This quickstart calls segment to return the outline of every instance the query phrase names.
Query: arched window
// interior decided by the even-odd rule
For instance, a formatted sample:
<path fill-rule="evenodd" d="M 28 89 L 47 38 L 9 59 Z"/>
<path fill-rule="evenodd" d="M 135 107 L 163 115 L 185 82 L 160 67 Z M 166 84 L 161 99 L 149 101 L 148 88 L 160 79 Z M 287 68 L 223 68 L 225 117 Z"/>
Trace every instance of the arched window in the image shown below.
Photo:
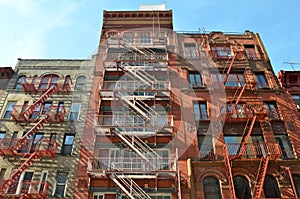
<path fill-rule="evenodd" d="M 23 88 L 21 84 L 24 80 L 26 77 L 27 76 L 23 75 L 18 77 L 15 85 L 15 89 L 22 90 Z"/>
<path fill-rule="evenodd" d="M 217 178 L 209 176 L 210 177 L 206 177 L 203 182 L 204 189 L 204 193 L 205 199 L 222 199 L 221 193 L 219 180 Z"/>
<path fill-rule="evenodd" d="M 234 180 L 234 185 L 236 197 L 239 199 L 252 199 L 251 192 L 247 178 L 246 178 L 242 176 L 235 176 L 233 180 Z"/>
<path fill-rule="evenodd" d="M 76 82 L 75 89 L 79 90 L 83 90 L 86 82 L 86 77 L 84 76 L 78 76 Z"/>
<path fill-rule="evenodd" d="M 39 87 L 39 90 L 46 90 L 51 87 L 53 87 L 57 83 L 59 78 L 58 75 L 50 74 L 51 75 L 46 75 L 42 77 Z"/>
<path fill-rule="evenodd" d="M 265 198 L 281 198 L 281 196 L 279 188 L 276 180 L 273 176 L 267 175 L 266 175 L 263 187 L 264 192 L 265 196 Z"/>
<path fill-rule="evenodd" d="M 293 176 L 292 174 L 294 184 L 297 192 L 297 195 L 299 198 L 300 194 L 300 176 L 298 175 L 293 174 Z"/>

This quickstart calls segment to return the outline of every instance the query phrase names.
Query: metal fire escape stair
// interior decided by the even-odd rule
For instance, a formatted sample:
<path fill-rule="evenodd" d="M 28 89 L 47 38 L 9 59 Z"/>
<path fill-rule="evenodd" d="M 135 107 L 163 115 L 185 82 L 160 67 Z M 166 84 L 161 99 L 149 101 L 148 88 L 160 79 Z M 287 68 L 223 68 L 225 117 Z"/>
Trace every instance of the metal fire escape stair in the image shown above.
<path fill-rule="evenodd" d="M 141 69 L 132 68 L 129 64 L 123 63 L 121 64 L 119 64 L 119 68 L 125 72 L 128 72 L 131 77 L 134 77 L 145 83 L 147 85 L 151 87 L 151 86 L 158 80 L 155 78 L 145 71 Z"/>
<path fill-rule="evenodd" d="M 229 156 L 227 145 L 225 143 L 224 147 L 223 152 L 224 150 L 224 157 L 225 165 L 227 172 L 227 179 L 229 187 L 229 191 L 231 199 L 236 199 L 234 184 L 232 172 L 231 166 L 231 162 Z"/>
<path fill-rule="evenodd" d="M 136 112 L 144 117 L 145 119 L 150 120 L 151 118 L 152 117 L 156 117 L 160 115 L 152 108 L 144 102 L 141 100 L 136 99 L 136 96 L 133 96 L 125 95 L 120 92 L 119 91 L 116 95 L 117 99 L 118 97 L 122 103 L 124 102 L 128 105 Z"/>
<path fill-rule="evenodd" d="M 223 82 L 225 86 L 226 81 L 227 82 L 231 69 L 236 58 L 238 54 L 239 53 L 234 53 L 234 55 L 232 59 L 228 69 L 226 73 L 223 81 Z M 225 68 L 224 67 L 223 74 L 225 72 Z"/>
<path fill-rule="evenodd" d="M 256 199 L 259 199 L 261 195 L 263 188 L 263 186 L 267 170 L 270 157 L 268 156 L 263 158 L 262 157 L 259 167 L 258 172 L 256 178 L 256 184 L 253 191 L 254 197 L 252 198 Z"/>
<path fill-rule="evenodd" d="M 24 116 L 28 118 L 33 112 L 36 108 L 40 106 L 43 102 L 55 92 L 56 92 L 57 88 L 57 86 L 54 86 L 50 88 L 34 102 L 34 104 L 30 106 L 23 112 Z"/>
<path fill-rule="evenodd" d="M 121 132 L 127 132 L 124 130 L 120 131 L 122 130 L 115 129 L 114 132 L 114 134 L 118 136 L 121 140 L 124 143 L 129 147 L 142 158 L 146 161 L 152 163 L 153 163 L 153 160 L 157 160 L 161 158 L 154 150 L 141 139 L 137 136 L 134 135 L 130 136 L 123 133 Z M 154 166 L 156 165 L 151 165 Z"/>
<path fill-rule="evenodd" d="M 151 60 L 155 59 L 155 52 L 148 48 L 147 49 L 145 48 L 139 48 L 133 45 L 132 45 L 128 42 L 126 42 L 123 38 L 121 44 L 124 48 L 125 48 L 131 51 L 135 51 L 140 53 L 140 54 L 144 55 L 150 59 Z"/>
<path fill-rule="evenodd" d="M 151 197 L 135 182 L 134 181 L 134 180 L 123 173 L 119 172 L 115 172 L 110 175 L 110 177 L 121 190 L 131 199 L 151 199 Z"/>
<path fill-rule="evenodd" d="M 5 192 L 20 176 L 33 162 L 36 159 L 42 156 L 42 154 L 38 152 L 35 152 L 31 154 L 21 165 L 8 179 L 4 181 L 0 188 L 0 198 L 2 198 L 5 193 Z"/>
<path fill-rule="evenodd" d="M 245 151 L 252 131 L 257 117 L 257 115 L 252 116 L 254 117 L 249 117 L 247 121 L 246 125 L 244 129 L 244 132 L 242 136 L 242 142 L 241 142 L 237 156 L 236 156 L 230 160 L 232 160 L 237 159 L 242 157 Z M 250 121 L 251 119 L 251 123 Z M 250 126 L 249 124 L 250 122 Z"/>

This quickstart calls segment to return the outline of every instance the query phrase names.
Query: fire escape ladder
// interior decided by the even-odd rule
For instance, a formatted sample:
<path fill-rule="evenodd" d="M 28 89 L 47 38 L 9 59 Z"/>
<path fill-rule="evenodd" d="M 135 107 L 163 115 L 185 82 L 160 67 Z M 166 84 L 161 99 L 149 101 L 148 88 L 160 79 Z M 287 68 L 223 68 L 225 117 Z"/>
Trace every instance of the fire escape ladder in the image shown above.
<path fill-rule="evenodd" d="M 235 53 L 232 59 L 229 67 L 226 73 L 223 81 L 224 85 L 225 85 L 227 81 L 232 67 L 235 60 L 237 56 L 237 53 Z"/>
<path fill-rule="evenodd" d="M 136 136 L 131 136 L 123 134 L 122 133 L 120 130 L 115 130 L 114 133 L 129 147 L 142 158 L 146 161 L 150 163 L 152 163 L 154 162 L 150 160 L 156 160 L 160 158 L 160 156 L 150 147 L 139 138 Z M 127 131 L 123 130 L 121 131 L 125 132 Z M 155 166 L 154 164 L 153 166 Z"/>
<path fill-rule="evenodd" d="M 248 120 L 246 125 L 244 131 L 242 138 L 242 142 L 241 143 L 239 152 L 238 156 L 239 158 L 242 157 L 246 149 L 246 147 L 248 143 L 250 136 L 254 126 L 256 119 L 257 116 L 255 114 L 253 117 L 249 117 L 249 119 Z M 251 122 L 249 128 L 248 127 L 248 125 L 250 121 L 249 120 L 253 120 Z M 245 132 L 247 132 L 246 136 L 245 133 Z M 248 128 L 248 130 L 246 129 Z"/>
<path fill-rule="evenodd" d="M 51 87 L 42 95 L 35 101 L 33 105 L 29 106 L 23 113 L 23 115 L 27 118 L 32 114 L 34 110 L 38 107 L 49 97 L 55 92 L 56 92 L 57 88 L 57 86 L 52 86 L 54 87 Z"/>
<path fill-rule="evenodd" d="M 231 199 L 236 199 L 235 191 L 234 187 L 233 174 L 232 176 L 231 162 L 229 156 L 227 145 L 225 143 L 224 148 L 224 157 L 225 165 L 227 172 L 227 177 L 229 188 L 230 195 Z"/>
<path fill-rule="evenodd" d="M 267 157 L 263 157 L 261 160 L 258 171 L 256 178 L 256 185 L 254 187 L 254 192 L 253 190 L 254 198 L 255 199 L 259 199 L 261 195 L 263 188 L 263 186 L 267 170 L 268 166 L 269 158 L 270 158 L 268 155 Z"/>
<path fill-rule="evenodd" d="M 121 190 L 131 199 L 151 199 L 151 197 L 131 178 L 123 173 L 119 172 L 118 172 L 110 174 L 110 177 Z"/>
<path fill-rule="evenodd" d="M 0 188 L 0 197 L 2 197 L 5 192 L 19 177 L 33 162 L 36 158 L 40 157 L 42 155 L 38 152 L 34 152 L 27 158 L 25 162 L 21 164 L 21 165 L 8 179 L 4 181 Z"/>
<path fill-rule="evenodd" d="M 44 124 L 48 122 L 48 118 L 46 115 L 46 117 L 41 119 L 26 133 L 17 143 L 14 147 L 16 150 L 20 149 L 23 145 L 25 143 L 26 139 L 30 139 L 32 135 L 38 131 L 39 131 L 40 128 L 43 127 Z"/>
<path fill-rule="evenodd" d="M 246 85 L 245 83 L 242 87 L 238 87 L 235 92 L 233 98 L 231 99 L 230 108 L 234 101 L 235 101 L 233 109 L 236 109 L 237 105 L 238 105 L 239 101 L 241 98 L 245 90 L 246 86 Z"/>

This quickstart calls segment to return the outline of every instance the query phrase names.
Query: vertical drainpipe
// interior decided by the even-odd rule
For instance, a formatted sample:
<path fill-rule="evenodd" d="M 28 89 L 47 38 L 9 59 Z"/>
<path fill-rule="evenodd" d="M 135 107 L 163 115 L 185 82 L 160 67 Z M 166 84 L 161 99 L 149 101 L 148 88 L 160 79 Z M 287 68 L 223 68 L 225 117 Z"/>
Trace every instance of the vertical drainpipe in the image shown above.
<path fill-rule="evenodd" d="M 187 166 L 188 176 L 189 180 L 188 187 L 190 190 L 190 195 L 191 199 L 195 199 L 195 187 L 193 174 L 192 163 L 192 161 L 190 157 L 188 160 L 187 158 Z"/>

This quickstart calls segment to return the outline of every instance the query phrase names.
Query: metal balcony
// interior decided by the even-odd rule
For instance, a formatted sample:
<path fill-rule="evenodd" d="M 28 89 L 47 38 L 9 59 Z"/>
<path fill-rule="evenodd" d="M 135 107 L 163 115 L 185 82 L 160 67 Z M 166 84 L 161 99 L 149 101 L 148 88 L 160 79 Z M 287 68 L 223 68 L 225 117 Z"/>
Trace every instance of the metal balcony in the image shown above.
<path fill-rule="evenodd" d="M 117 160 L 113 160 L 109 157 L 100 157 L 98 158 L 92 157 L 88 159 L 88 172 L 91 174 L 103 173 L 103 171 L 108 172 L 114 172 L 114 169 L 117 167 L 119 171 L 126 173 L 145 173 L 150 172 L 148 173 L 157 172 L 174 172 L 175 170 L 174 162 L 171 162 L 170 158 L 163 158 L 149 159 L 149 161 L 147 161 L 141 158 L 135 157 L 129 157 L 131 158 L 123 157 L 118 157 L 118 159 Z"/>
<path fill-rule="evenodd" d="M 35 93 L 44 92 L 48 90 L 48 89 L 52 87 L 56 87 L 56 89 L 55 89 L 57 93 L 61 92 L 65 92 L 69 93 L 71 90 L 71 82 L 67 83 L 45 83 L 42 82 L 42 78 L 30 78 L 26 77 L 21 84 L 25 93 Z"/>
<path fill-rule="evenodd" d="M 48 182 L 42 181 L 16 181 L 8 188 L 2 196 L 2 197 L 9 198 L 31 198 L 46 199 L 48 194 L 49 184 Z M 0 182 L 0 187 L 2 184 L 2 182 Z"/>
<path fill-rule="evenodd" d="M 10 113 L 12 117 L 15 122 L 32 122 L 41 117 L 41 116 L 48 117 L 48 122 L 59 123 L 64 121 L 65 116 L 66 112 L 64 106 L 51 106 L 46 108 L 40 107 L 37 108 L 29 112 L 33 112 L 28 116 L 26 116 L 25 111 L 27 114 L 28 110 L 27 109 L 31 107 L 30 105 L 26 106 L 20 105 L 15 105 L 17 106 L 13 106 L 13 111 L 10 112 Z"/>
<path fill-rule="evenodd" d="M 119 128 L 125 129 L 127 134 L 130 135 L 136 135 L 140 136 L 153 134 L 151 135 L 153 135 L 159 132 L 161 133 L 166 132 L 172 133 L 174 125 L 174 121 L 173 120 L 174 116 L 159 116 L 149 117 L 149 120 L 145 120 L 142 118 L 137 116 L 129 115 L 95 115 L 94 120 L 94 127 L 96 131 L 100 133 L 110 131 L 109 129 L 114 128 L 118 129 Z"/>
<path fill-rule="evenodd" d="M 0 140 L 0 154 L 3 156 L 9 155 L 16 156 L 24 156 L 29 155 L 35 152 L 37 152 L 43 156 L 50 157 L 54 157 L 56 154 L 57 146 L 58 146 L 56 141 L 55 140 L 43 139 L 21 139 L 7 138 L 3 138 L 1 139 Z M 22 144 L 20 146 L 19 142 L 20 144 L 22 140 Z"/>
<path fill-rule="evenodd" d="M 242 156 L 241 155 L 241 159 L 259 159 L 263 157 L 267 157 L 268 155 L 272 158 L 279 158 L 281 155 L 281 149 L 278 143 L 266 143 L 262 142 L 260 143 L 249 143 L 245 146 L 245 150 Z M 239 153 L 242 147 L 243 146 L 239 143 L 227 143 L 228 153 L 230 159 L 234 159 L 237 156 L 239 156 Z"/>
<path fill-rule="evenodd" d="M 268 114 L 266 109 L 264 105 L 262 104 L 237 104 L 235 108 L 233 103 L 232 105 L 226 105 L 226 108 L 222 108 L 221 111 L 221 113 L 226 113 L 226 119 L 229 120 L 243 121 L 247 121 L 248 118 L 252 118 L 255 115 L 257 115 L 257 120 L 259 120 L 264 119 L 267 115 Z"/>

